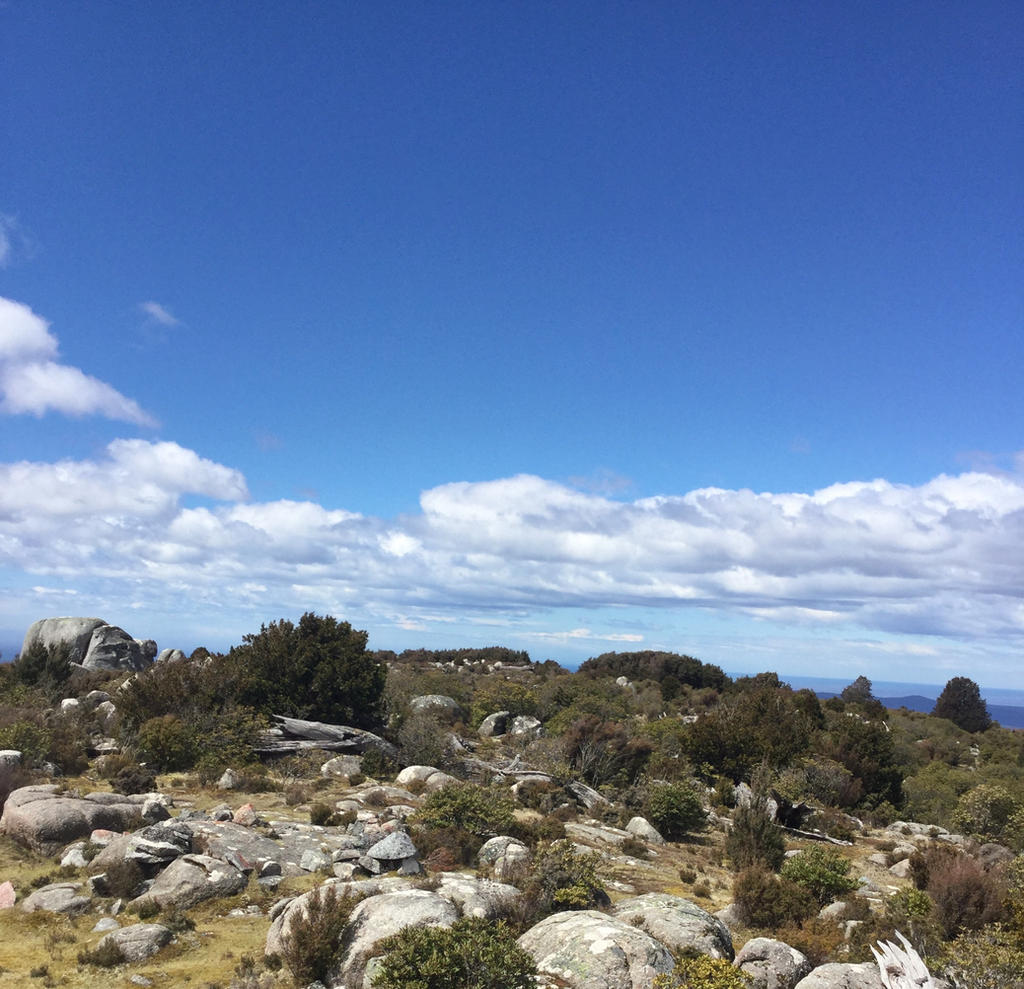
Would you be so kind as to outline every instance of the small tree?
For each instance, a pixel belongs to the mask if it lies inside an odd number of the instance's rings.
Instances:
[[[949,680],[938,697],[932,715],[950,720],[964,731],[977,732],[986,730],[992,723],[985,701],[981,697],[978,685],[967,677],[956,677]]]
[[[733,824],[725,839],[725,851],[735,868],[741,870],[760,865],[776,871],[784,860],[784,841],[780,829],[773,821],[768,811],[766,799],[756,796],[746,804],[737,808],[733,815]]]
[[[829,848],[815,846],[786,861],[781,871],[781,877],[797,883],[805,888],[823,905],[856,888],[858,883],[849,877],[850,862],[837,852]]]
[[[438,830],[457,827],[481,837],[488,837],[507,833],[515,824],[513,813],[515,806],[514,800],[506,789],[497,787],[484,787],[469,783],[454,783],[433,792],[427,796],[420,811],[413,817],[413,822],[429,830]]]
[[[645,805],[645,813],[648,819],[660,832],[669,841],[679,841],[689,832],[701,830],[706,826],[707,814],[702,807],[700,799],[691,786],[679,783],[654,785],[651,789]]]

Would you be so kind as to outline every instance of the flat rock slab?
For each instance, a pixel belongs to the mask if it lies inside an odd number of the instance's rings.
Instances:
[[[519,945],[533,957],[541,974],[559,978],[572,989],[648,989],[656,976],[670,972],[674,964],[668,949],[644,931],[623,921],[595,911],[569,911],[552,915],[524,933],[518,940]]]
[[[23,900],[19,908],[25,912],[44,911],[72,915],[85,912],[90,907],[90,896],[81,894],[82,884],[70,882],[48,885],[36,890]]]

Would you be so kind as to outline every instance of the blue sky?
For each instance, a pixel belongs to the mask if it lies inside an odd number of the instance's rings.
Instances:
[[[990,686],[1023,686],[1024,604],[1024,203],[1023,11],[1019,4],[658,3],[72,4],[11,0],[0,11],[0,646],[10,657],[31,620],[53,614],[94,614],[163,645],[226,647],[265,621],[325,610],[369,630],[374,647],[510,644],[569,664],[609,649],[671,648],[728,668],[935,682],[963,672]]]

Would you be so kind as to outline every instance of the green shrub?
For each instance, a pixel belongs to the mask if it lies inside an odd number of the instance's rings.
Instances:
[[[282,951],[282,960],[291,972],[296,986],[305,986],[317,980],[328,984],[340,957],[341,940],[356,900],[338,895],[334,887],[321,887],[315,889],[306,900],[304,913],[292,917]]]
[[[120,948],[112,941],[105,941],[93,949],[84,949],[79,952],[77,958],[79,964],[108,968],[123,964],[126,960]]]
[[[1020,808],[1019,800],[1003,786],[990,784],[980,784],[962,795],[952,816],[952,822],[955,828],[963,833],[972,835],[987,841],[1003,841],[1009,822]]]
[[[140,758],[162,772],[186,770],[194,764],[196,755],[194,741],[191,730],[174,714],[167,714],[149,719],[140,726],[137,737],[137,745]]]
[[[946,947],[946,956],[937,973],[956,986],[966,986],[972,989],[1008,989],[1024,984],[1024,952],[1018,931],[1010,930],[997,923],[980,930],[961,934]]]
[[[342,817],[330,805],[323,802],[316,802],[310,806],[310,823],[317,826],[333,827],[339,825]]]
[[[51,700],[55,700],[63,693],[62,688],[73,672],[70,663],[70,645],[61,642],[47,647],[37,641],[27,650],[16,658],[12,666],[12,672],[16,680],[27,686],[36,687],[44,691]]]
[[[851,862],[831,848],[820,846],[814,846],[787,860],[781,869],[781,876],[806,888],[815,898],[819,904],[823,905],[857,888],[857,882],[849,877]]]
[[[787,925],[799,925],[818,911],[818,905],[813,895],[805,888],[796,882],[777,876],[763,868],[753,867],[740,872],[734,883],[733,891],[734,899],[748,922],[753,927],[775,930]]]
[[[506,833],[515,826],[514,812],[515,802],[508,790],[502,787],[484,787],[469,783],[458,783],[446,786],[428,795],[422,807],[412,820],[428,830],[459,827],[483,838]]]
[[[372,984],[375,989],[533,989],[536,966],[531,956],[517,945],[513,931],[503,922],[465,916],[450,927],[410,927],[385,939],[379,946],[385,953]]]
[[[725,853],[736,869],[741,870],[760,865],[772,870],[778,869],[784,859],[784,841],[780,829],[771,819],[764,799],[756,797],[744,806],[738,807],[733,814],[733,823],[725,838]]]
[[[367,776],[377,780],[392,779],[398,769],[397,763],[385,752],[377,746],[372,746],[365,750],[361,758],[361,771]]]
[[[733,966],[730,962],[701,954],[683,954],[677,961],[671,974],[664,974],[656,976],[652,984],[652,989],[747,989],[751,981],[751,977]]]
[[[604,886],[597,874],[597,856],[576,853],[570,842],[562,839],[536,851],[531,873],[524,886],[524,899],[534,904],[536,920],[555,910],[589,909],[607,902]]]
[[[702,806],[700,799],[691,786],[679,783],[652,785],[645,806],[645,815],[667,840],[679,841],[689,832],[703,829],[706,824],[707,815]]]
[[[22,751],[23,763],[37,763],[45,760],[50,749],[52,734],[50,730],[37,723],[26,719],[17,721],[0,727],[0,749],[15,749]]]

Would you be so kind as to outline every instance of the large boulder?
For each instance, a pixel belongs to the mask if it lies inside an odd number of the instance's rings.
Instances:
[[[479,852],[478,860],[482,868],[490,867],[493,877],[498,881],[507,880],[512,881],[521,880],[526,874],[533,859],[527,845],[512,836],[497,836],[484,843]]]
[[[80,617],[58,617],[39,620],[30,626],[23,641],[22,654],[38,644],[46,648],[64,646],[69,649],[69,661],[89,669],[122,670],[139,670],[149,665],[156,655],[156,644],[151,640],[135,640],[121,628],[113,626],[98,618]]]
[[[805,955],[783,942],[768,938],[754,938],[745,944],[735,958],[734,965],[750,977],[749,989],[792,989],[798,982],[812,971],[812,965]]]
[[[872,961],[858,964],[832,963],[820,966],[814,969],[796,984],[795,989],[888,989],[882,981],[877,964]]]
[[[108,933],[98,942],[97,949],[101,950],[111,945],[117,948],[126,962],[135,963],[143,961],[155,954],[162,947],[171,941],[173,935],[171,930],[159,924],[135,924]]]
[[[235,895],[247,886],[247,876],[225,861],[200,854],[189,854],[176,859],[159,874],[147,892],[138,901],[150,901],[158,905],[160,909],[175,908],[186,910],[207,899]]]
[[[549,916],[519,937],[519,945],[533,957],[541,974],[559,977],[572,989],[648,989],[656,975],[671,972],[674,960],[665,946],[640,928],[596,911],[568,911]]]
[[[449,927],[460,917],[460,911],[450,900],[436,892],[419,889],[379,895],[360,902],[351,914],[347,935],[348,945],[341,968],[341,984],[345,986],[361,986],[367,963],[381,940],[407,927]]]
[[[60,793],[54,784],[20,787],[8,796],[0,822],[0,831],[45,855],[54,855],[66,845],[99,829],[126,831],[138,826],[147,813],[153,821],[169,817],[168,811],[148,795],[124,795],[102,792],[91,793],[80,797]]]
[[[640,925],[661,943],[674,951],[693,949],[714,958],[732,960],[734,956],[731,934],[722,921],[686,899],[665,893],[649,893],[617,903],[612,912],[615,917],[629,924]]]

